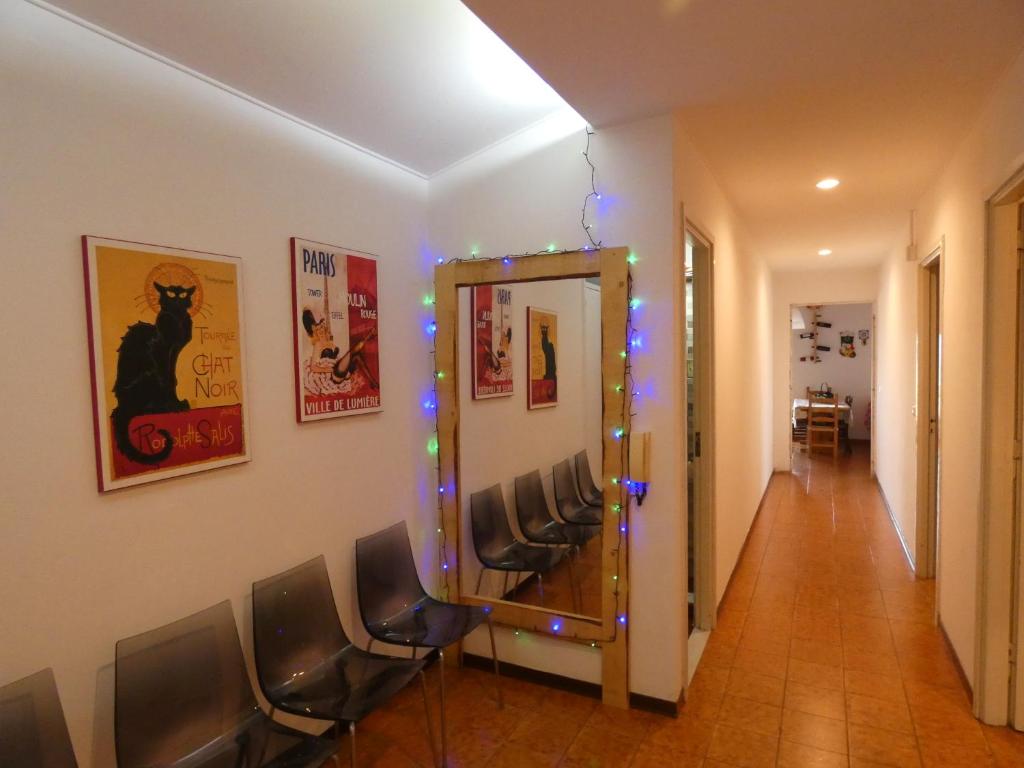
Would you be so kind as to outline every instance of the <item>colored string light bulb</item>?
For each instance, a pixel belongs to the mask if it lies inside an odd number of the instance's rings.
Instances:
[[[637,261],[636,255],[632,252],[630,252],[627,257],[627,263],[631,265],[635,264]]]
[[[623,614],[618,616],[618,620],[619,624],[624,625],[625,625],[627,620],[626,615]]]
[[[427,295],[423,298],[423,306],[429,306],[433,305],[435,300],[433,296]]]
[[[441,266],[444,262],[443,256],[438,256],[436,259],[436,263]]]

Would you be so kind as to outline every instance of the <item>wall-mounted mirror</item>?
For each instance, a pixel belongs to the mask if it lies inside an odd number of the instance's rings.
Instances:
[[[608,248],[503,259],[456,261],[435,269],[436,339],[435,356],[443,536],[450,598],[489,606],[494,622],[601,647],[603,701],[617,706],[628,706],[627,624],[629,496],[622,482],[628,466],[629,409],[625,391],[629,287],[628,248]]]
[[[459,372],[459,488],[462,516],[460,531],[461,594],[508,601],[601,620],[602,505],[591,467],[602,468],[601,277],[594,277],[459,287]]]

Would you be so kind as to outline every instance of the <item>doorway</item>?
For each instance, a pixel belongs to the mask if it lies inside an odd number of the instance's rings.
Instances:
[[[714,627],[716,611],[714,569],[714,510],[713,368],[713,244],[688,221],[685,225],[684,286],[687,465],[687,553],[688,635],[691,639],[691,669],[703,648],[702,638]]]
[[[920,579],[935,579],[938,547],[938,523],[941,503],[940,490],[941,464],[942,330],[942,298],[943,294],[942,249],[941,244],[922,261],[919,276],[918,405],[918,436],[917,520],[914,564],[916,576]]]
[[[791,432],[791,456],[801,458],[791,466],[805,471],[811,458],[849,462],[870,472],[875,357],[874,308],[872,302],[835,302],[790,305],[789,411]],[[813,397],[815,424],[810,423],[810,401]]]

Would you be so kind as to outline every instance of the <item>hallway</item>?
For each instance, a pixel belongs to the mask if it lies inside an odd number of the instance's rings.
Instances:
[[[572,766],[576,768],[768,768],[913,766],[971,768],[1024,766],[1024,734],[983,726],[971,716],[968,696],[943,639],[932,623],[934,581],[915,581],[869,471],[867,452],[860,450],[834,467],[830,459],[794,456],[794,474],[775,474],[722,606],[718,628],[713,632],[679,717],[673,720],[643,712],[614,710],[586,697],[505,678],[506,710],[494,707],[492,676],[474,669],[452,670],[449,703],[452,765],[481,767]],[[419,693],[411,687],[386,709],[370,716],[361,728],[361,765],[429,766]]]

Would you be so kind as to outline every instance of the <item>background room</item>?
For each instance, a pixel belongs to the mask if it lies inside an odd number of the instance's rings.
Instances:
[[[806,400],[808,391],[830,391],[836,395],[841,409],[840,450],[849,451],[858,443],[866,449],[871,437],[872,345],[873,306],[867,303],[796,305],[791,306],[790,388],[794,411],[794,448],[801,449],[806,437],[804,422],[805,412],[800,409],[800,401]]]

